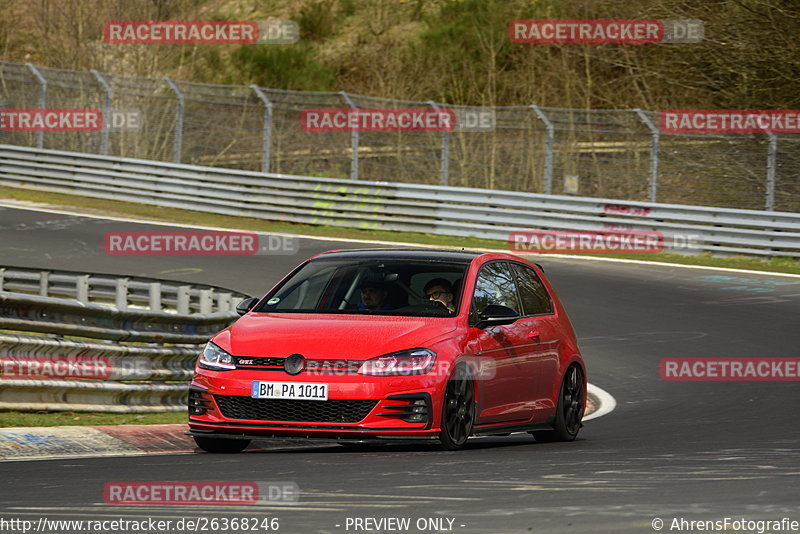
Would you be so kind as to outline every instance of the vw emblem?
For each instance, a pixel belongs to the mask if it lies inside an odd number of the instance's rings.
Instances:
[[[296,375],[300,373],[305,367],[305,358],[300,354],[294,354],[286,358],[284,362],[284,367],[286,372],[291,375]]]

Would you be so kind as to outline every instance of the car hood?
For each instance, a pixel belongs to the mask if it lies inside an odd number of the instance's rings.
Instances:
[[[284,357],[297,353],[309,358],[335,358],[361,360],[400,350],[423,347],[456,329],[458,318],[401,317],[340,315],[249,313],[239,319],[236,323],[213,338],[213,342],[234,356],[261,356]]]

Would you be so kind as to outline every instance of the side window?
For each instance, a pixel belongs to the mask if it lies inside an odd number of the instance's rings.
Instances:
[[[473,298],[476,312],[480,314],[490,305],[502,305],[513,309],[519,314],[521,309],[517,294],[514,277],[506,262],[494,262],[483,266],[478,277]]]
[[[543,284],[535,272],[531,269],[525,266],[514,263],[512,267],[516,275],[521,299],[524,312],[523,315],[535,315],[552,313],[552,304],[548,294]]]

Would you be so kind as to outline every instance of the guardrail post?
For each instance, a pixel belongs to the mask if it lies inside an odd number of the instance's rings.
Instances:
[[[3,291],[4,283],[4,277],[6,269],[4,268],[0,268],[0,291]]]
[[[775,180],[777,152],[777,146],[778,138],[776,134],[769,132],[768,135],[769,139],[767,165],[766,188],[766,196],[765,209],[769,211],[774,211],[775,195]]]
[[[546,130],[546,146],[544,168],[544,179],[543,190],[544,194],[552,194],[553,172],[553,159],[555,129],[553,123],[537,105],[531,105],[530,107],[545,126]]]
[[[649,202],[657,202],[657,191],[658,169],[659,158],[660,136],[660,130],[642,110],[638,108],[634,110],[645,125],[647,126],[651,133],[651,141],[649,179]]]
[[[190,307],[190,296],[191,286],[187,285],[182,285],[177,288],[177,293],[176,306],[178,314],[188,314]]]
[[[262,173],[269,173],[270,159],[272,124],[272,116],[273,104],[259,86],[254,84],[250,86],[262,102],[264,106],[262,141]]]
[[[206,289],[200,290],[199,299],[199,309],[201,314],[208,314],[212,313],[213,309],[213,290]]]
[[[161,311],[162,307],[161,294],[161,283],[157,282],[153,282],[149,284],[149,290],[148,294],[149,298],[149,308],[154,311]]]
[[[39,70],[31,63],[26,63],[26,65],[37,79],[40,85],[39,100],[39,109],[44,109],[46,106],[47,86],[47,82]],[[37,134],[37,148],[42,149],[44,141],[44,131],[39,131]]]
[[[76,298],[79,302],[83,302],[85,303],[89,301],[89,275],[81,275],[76,277]]]
[[[101,155],[107,155],[109,150],[109,140],[111,124],[111,110],[113,94],[112,88],[105,78],[96,70],[92,69],[92,73],[105,90],[105,100],[103,112],[103,122],[101,144]]]
[[[174,144],[173,163],[181,163],[182,140],[184,109],[184,97],[183,93],[175,83],[168,77],[164,77],[163,79],[175,93],[177,97],[176,108],[176,119],[174,137]]]
[[[116,308],[120,310],[125,310],[128,306],[128,292],[129,278],[118,278],[116,282],[115,301]]]
[[[49,271],[41,271],[40,276],[40,280],[39,295],[44,297],[48,297],[49,281]]]
[[[353,128],[351,131],[351,163],[350,178],[353,180],[359,180],[359,147],[360,143],[359,132],[357,128]],[[350,97],[345,91],[341,91],[340,94],[343,99],[350,109],[357,109],[357,107]]]
[[[235,306],[232,305],[231,298],[232,297],[231,293],[223,292],[225,293],[217,293],[217,303],[218,311],[221,312],[231,311],[235,310]]]
[[[443,131],[442,134],[441,160],[440,173],[440,184],[446,187],[449,183],[449,153],[450,131]],[[439,105],[433,101],[426,102],[433,107],[434,110],[439,111],[440,109]]]

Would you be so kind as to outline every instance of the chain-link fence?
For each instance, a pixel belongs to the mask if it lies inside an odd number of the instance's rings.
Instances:
[[[127,77],[105,73],[61,70],[0,61],[0,108],[92,108],[104,111],[139,111],[142,121],[138,129],[110,129],[84,133],[24,133],[0,132],[0,143],[276,173],[472,187],[562,195],[800,212],[800,134],[669,134],[658,131],[658,113],[639,110],[583,110],[524,106],[473,108],[438,103],[391,100],[345,93],[284,91],[252,86],[211,85],[173,80]],[[445,133],[306,132],[301,126],[300,113],[308,108],[449,108],[459,116],[491,112],[489,127],[460,128]]]

